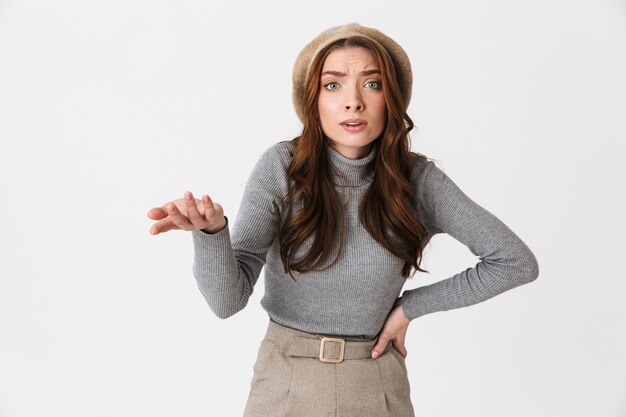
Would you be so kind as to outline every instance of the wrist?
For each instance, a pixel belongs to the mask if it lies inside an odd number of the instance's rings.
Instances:
[[[222,224],[221,224],[217,227],[213,229],[206,228],[200,229],[201,231],[206,233],[209,234],[213,234],[217,233],[221,231],[227,226],[228,222],[226,217],[224,215],[224,220]]]

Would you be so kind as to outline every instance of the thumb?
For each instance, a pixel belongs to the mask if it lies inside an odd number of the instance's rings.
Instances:
[[[375,359],[381,355],[387,345],[389,341],[389,339],[384,337],[380,337],[377,341],[377,342],[374,346],[371,354],[373,359],[374,358]]]

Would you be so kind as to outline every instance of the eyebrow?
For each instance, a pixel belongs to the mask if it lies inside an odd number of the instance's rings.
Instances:
[[[330,70],[326,70],[328,71],[325,71],[321,74],[322,76],[328,74],[328,75],[341,76],[346,76],[346,74],[340,71]],[[382,72],[378,69],[373,69],[369,70],[365,70],[360,72],[360,75],[364,76],[367,75],[375,74],[379,74]]]

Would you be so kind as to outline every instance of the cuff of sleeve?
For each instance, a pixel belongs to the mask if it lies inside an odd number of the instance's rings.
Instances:
[[[206,271],[218,271],[224,268],[223,263],[232,258],[233,258],[230,233],[228,224],[223,229],[213,234],[207,233],[198,229],[190,231],[193,237],[194,257],[193,270],[196,278],[206,275]]]
[[[229,224],[229,219],[225,216],[226,221],[226,225],[219,231],[215,233],[209,233],[199,229],[192,230],[191,233],[193,237],[194,242],[200,246],[213,245],[219,241],[229,241],[230,237]]]
[[[224,216],[226,223],[224,227],[222,229],[217,232],[213,233],[209,233],[204,231],[200,229],[196,230],[191,231],[193,232],[199,232],[205,235],[211,236],[215,236],[220,234],[224,232],[224,230],[228,229],[229,225],[228,217],[226,216]]]

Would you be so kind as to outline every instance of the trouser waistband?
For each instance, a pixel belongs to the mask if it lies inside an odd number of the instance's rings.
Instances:
[[[266,334],[267,338],[272,340],[284,347],[284,353],[289,356],[318,358],[323,362],[339,363],[345,360],[371,358],[371,352],[378,339],[371,341],[353,341],[335,337],[326,337],[313,334],[281,325],[270,319]],[[392,346],[391,340],[385,348],[383,353],[387,352]]]

